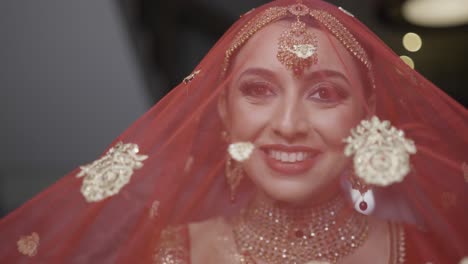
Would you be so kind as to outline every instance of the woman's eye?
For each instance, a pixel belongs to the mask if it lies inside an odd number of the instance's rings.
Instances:
[[[262,98],[265,97],[269,97],[275,94],[272,88],[265,84],[248,84],[250,85],[245,85],[241,87],[241,91],[244,95],[252,97]]]
[[[338,102],[342,100],[346,97],[346,94],[339,88],[337,88],[331,85],[319,85],[308,97],[318,101],[328,103],[334,103]]]

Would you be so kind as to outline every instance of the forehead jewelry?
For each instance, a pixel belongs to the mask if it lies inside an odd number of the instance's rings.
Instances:
[[[308,7],[300,3],[288,7],[288,12],[296,16],[296,21],[291,24],[290,28],[282,33],[278,42],[278,49],[277,58],[286,68],[293,71],[294,75],[298,76],[302,74],[305,69],[318,62],[317,52],[318,44],[316,35],[307,31],[306,23],[300,21],[300,17],[308,15],[310,11]]]

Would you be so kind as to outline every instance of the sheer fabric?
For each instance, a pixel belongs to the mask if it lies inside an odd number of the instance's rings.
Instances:
[[[257,186],[246,176],[240,183],[234,203],[230,199],[230,188],[226,181],[227,148],[231,141],[222,136],[229,126],[220,116],[219,98],[226,95],[244,66],[244,59],[254,56],[255,52],[247,51],[241,56],[237,56],[255,35],[271,24],[281,21],[288,25],[297,19],[284,8],[298,3],[290,0],[278,0],[257,8],[243,15],[214,46],[189,76],[110,144],[98,162],[72,171],[52,186],[0,221],[0,262],[5,263],[243,263],[242,252],[233,240],[233,221],[255,196]],[[468,213],[466,209],[468,189],[467,148],[467,110],[399,59],[385,44],[354,17],[332,5],[316,0],[303,0],[303,4],[316,14],[301,18],[308,26],[324,33],[327,38],[318,44],[318,62],[312,67],[321,68],[321,52],[326,49],[336,50],[336,54],[349,53],[355,62],[349,64],[339,55],[341,68],[346,72],[358,72],[364,81],[361,85],[358,79],[349,79],[351,87],[364,86],[359,99],[365,111],[371,111],[382,120],[389,120],[393,126],[404,131],[406,137],[414,141],[417,151],[410,159],[410,172],[402,182],[383,187],[372,187],[375,195],[375,209],[368,220],[379,222],[373,227],[386,229],[385,236],[377,237],[388,250],[380,255],[364,245],[358,250],[360,263],[458,263],[468,254]],[[336,78],[322,70],[318,79]],[[242,141],[253,141],[250,137]]]

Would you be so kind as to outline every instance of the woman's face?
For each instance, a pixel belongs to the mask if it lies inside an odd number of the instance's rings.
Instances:
[[[366,117],[362,96],[363,88],[357,65],[346,49],[333,37],[327,33],[315,28],[308,28],[308,32],[313,32],[318,37],[318,63],[306,69],[301,76],[296,76],[277,59],[277,44],[281,33],[289,28],[290,22],[282,21],[269,25],[254,35],[239,52],[231,66],[232,79],[227,93],[220,97],[219,110],[232,142],[249,141],[255,144],[256,148],[250,158],[242,164],[246,173],[263,193],[276,200],[292,203],[303,203],[308,201],[321,199],[328,194],[333,194],[339,187],[339,176],[350,161],[343,154],[344,145],[342,140],[349,135],[351,129]]]

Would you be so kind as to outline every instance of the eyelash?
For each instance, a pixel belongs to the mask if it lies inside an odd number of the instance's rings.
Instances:
[[[240,86],[240,89],[243,95],[254,98],[267,98],[272,96],[276,94],[275,93],[269,84],[263,83],[251,83]]]
[[[308,98],[310,98],[315,101],[322,102],[320,103],[332,104],[337,103],[341,101],[346,98],[346,94],[342,89],[330,84],[318,84],[313,90],[313,92],[308,95]],[[334,93],[337,98],[327,99],[320,99],[312,97],[314,95],[324,91]],[[333,93],[331,96],[334,97]]]
[[[347,97],[347,93],[335,85],[328,83],[321,83],[316,85],[315,86],[312,92],[306,97],[310,99],[320,103],[330,104],[334,104],[338,103]],[[255,99],[268,99],[276,94],[269,84],[261,82],[255,82],[251,83],[248,83],[241,85],[240,90],[243,95]],[[328,92],[335,93],[331,95],[333,98],[334,94],[336,98],[328,99],[322,99],[313,97],[313,95],[318,94],[323,91]]]

